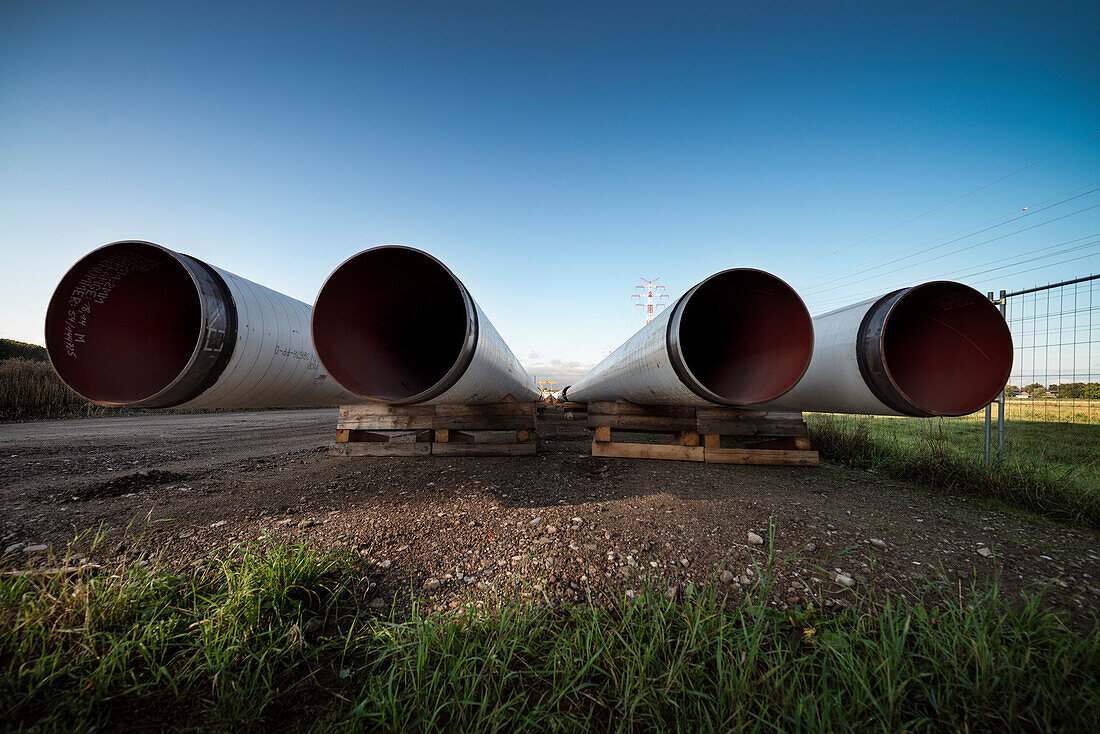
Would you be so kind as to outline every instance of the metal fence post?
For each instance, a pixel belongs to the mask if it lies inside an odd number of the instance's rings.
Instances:
[[[1001,463],[1004,459],[1005,417],[1005,392],[1003,388],[997,399],[998,407],[997,450],[997,461]],[[1001,290],[998,303],[1003,318],[1006,314],[1007,296],[1007,290]]]
[[[984,464],[988,467],[991,462],[991,426],[992,404],[985,406],[984,429]],[[988,292],[988,298],[995,302],[993,296],[993,292]],[[1003,397],[1003,389],[1001,394]]]

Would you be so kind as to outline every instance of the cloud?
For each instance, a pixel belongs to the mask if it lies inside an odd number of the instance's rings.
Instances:
[[[588,371],[594,365],[584,363],[574,360],[547,359],[533,352],[528,359],[522,361],[526,370],[540,381],[556,381],[555,389],[562,389]]]

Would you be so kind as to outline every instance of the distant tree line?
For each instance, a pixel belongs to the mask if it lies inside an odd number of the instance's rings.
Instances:
[[[1048,397],[1100,400],[1100,382],[1074,382],[1061,384],[1052,384],[1045,386],[1040,383],[1033,383],[1026,385],[1022,388],[1008,384],[1005,388],[1005,395],[1009,398],[1015,397],[1025,391],[1031,398]]]
[[[46,349],[44,347],[13,340],[0,338],[0,361],[15,358],[39,362],[48,362],[48,357]]]

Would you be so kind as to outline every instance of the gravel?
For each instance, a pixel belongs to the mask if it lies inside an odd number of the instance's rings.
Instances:
[[[651,580],[662,589],[685,588],[716,576],[733,598],[759,591],[752,568],[769,564],[764,538],[774,533],[775,566],[772,603],[781,608],[819,598],[826,607],[839,606],[851,593],[837,575],[884,594],[909,594],[942,571],[957,579],[1000,577],[1006,593],[1047,586],[1045,603],[1083,621],[1100,612],[1100,544],[1097,532],[999,510],[975,498],[959,497],[838,467],[768,467],[591,458],[584,421],[566,421],[551,411],[541,420],[539,457],[462,458],[349,458],[329,456],[336,411],[278,411],[263,413],[127,417],[0,425],[0,544],[5,568],[43,567],[47,554],[23,551],[29,543],[87,554],[94,563],[162,552],[167,561],[184,565],[224,552],[230,544],[264,537],[357,555],[373,587],[369,596],[406,604],[425,593],[425,608],[512,598],[548,605],[572,600],[617,598]],[[92,551],[89,541],[101,527],[105,537]],[[826,575],[820,570],[844,565],[842,572]]]

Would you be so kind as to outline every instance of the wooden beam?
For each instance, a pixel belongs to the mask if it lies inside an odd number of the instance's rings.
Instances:
[[[734,421],[718,420],[708,420],[698,419],[696,423],[696,429],[701,433],[711,433],[730,436],[763,436],[767,437],[808,435],[808,430],[805,424],[800,421],[784,421],[762,420],[757,421],[741,420]]]
[[[685,416],[652,416],[600,414],[589,412],[587,418],[587,424],[590,428],[604,426],[617,429],[634,431],[647,430],[661,432],[669,432],[696,431],[696,421],[695,417]]]
[[[661,445],[612,442],[594,442],[592,444],[592,457],[677,460],[702,462],[704,458],[704,447],[694,446]]]
[[[480,404],[476,405],[440,405],[434,406],[436,416],[525,416],[535,417],[537,410],[537,403],[528,403],[510,402],[506,403]]]
[[[589,402],[587,411],[590,415],[629,416],[640,416],[652,418],[659,417],[695,418],[695,408],[691,406],[661,405],[641,405],[620,400],[613,402]]]
[[[368,403],[340,407],[339,417],[343,419],[357,420],[364,418],[383,416],[430,416],[435,414],[436,405],[391,405],[383,403]]]
[[[533,455],[537,454],[537,444],[532,442],[524,443],[436,443],[430,444],[432,455],[441,456],[500,456]]]
[[[533,412],[529,415],[460,415],[436,416],[432,418],[432,427],[463,430],[515,430],[521,428],[534,428],[536,424],[536,417]]]
[[[428,443],[401,443],[353,442],[336,444],[332,449],[333,454],[343,456],[423,456],[430,455],[432,444]]]
[[[774,438],[766,440],[754,442],[748,445],[747,448],[760,449],[800,450],[805,451],[812,449],[809,438],[801,436]]]
[[[695,416],[702,420],[761,420],[776,421],[793,420],[802,421],[802,416],[801,412],[783,411],[768,411],[716,406],[700,406],[695,409]]]
[[[733,436],[793,436],[808,435],[808,431],[800,413],[769,411],[754,411],[715,407],[701,407],[696,409],[696,428],[699,432]]]
[[[708,449],[716,449],[721,447],[721,436],[718,434],[705,434],[703,437],[704,447]]]
[[[434,416],[427,414],[419,414],[415,415],[367,415],[342,417],[337,420],[337,428],[355,430],[405,430],[428,429],[433,427]]]
[[[512,396],[497,403],[480,405],[435,405],[397,406],[375,403],[340,407],[336,442],[339,448],[332,452],[341,455],[407,456],[437,453],[450,456],[472,455],[491,456],[537,454],[536,430],[538,403],[521,403]]]
[[[757,465],[783,465],[818,466],[818,451],[749,449],[719,448],[717,449],[705,449],[705,462],[711,463]]]
[[[518,403],[514,398],[510,401],[483,405],[396,406],[381,404],[342,406],[337,423],[337,429],[359,430],[442,429],[496,430],[512,430],[522,427],[534,428],[537,418],[537,403]]]
[[[610,442],[611,438],[610,427],[606,426],[599,426],[595,428],[594,435],[594,442]]]

